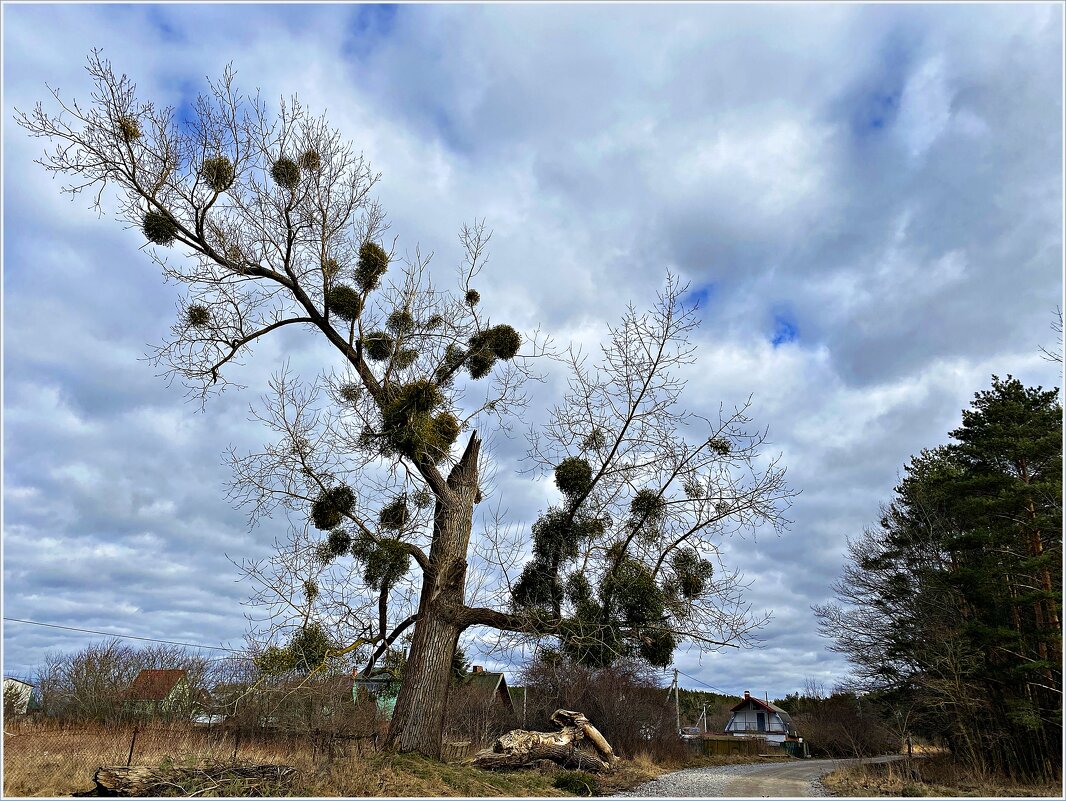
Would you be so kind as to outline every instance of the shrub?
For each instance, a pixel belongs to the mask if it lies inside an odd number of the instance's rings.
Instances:
[[[381,331],[372,332],[363,338],[364,351],[371,360],[376,361],[383,361],[389,358],[392,354],[395,342],[392,336],[385,332]]]
[[[340,263],[334,258],[325,258],[322,263],[322,269],[327,278],[333,278],[340,272]]]
[[[711,449],[721,456],[725,456],[729,454],[731,450],[731,444],[729,440],[723,437],[713,437],[708,440],[708,444]]]
[[[409,519],[409,514],[406,503],[406,498],[402,496],[395,499],[380,510],[379,518],[380,524],[383,528],[395,530],[400,530],[406,525]]]
[[[393,360],[393,365],[399,369],[405,369],[411,366],[417,361],[418,353],[417,349],[403,349],[395,353]]]
[[[339,397],[346,403],[350,405],[356,404],[362,395],[362,385],[355,383],[345,383],[338,390]]]
[[[313,503],[311,509],[311,519],[314,526],[321,530],[332,530],[342,523],[345,515],[350,512],[355,503],[355,494],[348,486],[342,484],[323,491]]]
[[[666,502],[658,491],[646,489],[642,489],[635,494],[630,505],[630,511],[635,521],[655,523],[662,519],[665,512]]]
[[[578,457],[570,457],[561,461],[555,470],[555,481],[560,491],[570,499],[575,499],[585,494],[591,485],[592,475],[591,467],[587,461]]]

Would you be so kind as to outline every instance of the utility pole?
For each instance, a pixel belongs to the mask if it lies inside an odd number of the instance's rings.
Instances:
[[[706,707],[706,703],[704,703],[701,717],[703,722],[703,733],[706,735],[708,732],[707,718]]]
[[[673,686],[675,697],[676,729],[679,737],[681,733],[679,701],[679,696],[678,669],[674,668]]]

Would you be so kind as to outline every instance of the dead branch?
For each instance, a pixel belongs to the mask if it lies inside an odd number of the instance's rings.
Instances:
[[[546,759],[566,768],[594,771],[610,771],[618,759],[608,742],[582,713],[559,709],[552,716],[552,722],[561,727],[559,732],[540,732],[521,730],[513,730],[498,738],[491,748],[480,752],[470,761],[474,766],[489,769],[525,767]],[[594,751],[580,747],[586,741],[591,745]]]

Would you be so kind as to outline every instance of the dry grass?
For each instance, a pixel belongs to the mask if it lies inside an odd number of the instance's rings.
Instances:
[[[184,767],[223,762],[291,765],[298,771],[290,786],[277,788],[277,793],[298,796],[397,797],[485,797],[566,796],[552,784],[561,771],[553,767],[507,771],[486,771],[463,764],[457,759],[442,762],[410,754],[388,754],[375,751],[368,744],[344,743],[333,750],[317,748],[306,737],[253,741],[224,731],[214,732],[182,726],[158,727],[137,731],[132,764],[156,767],[167,764]],[[4,796],[54,797],[91,789],[94,771],[101,766],[126,765],[134,730],[133,726],[64,728],[42,724],[24,724],[4,732]],[[765,762],[765,757],[732,755],[705,758],[682,750],[672,758],[646,752],[619,762],[614,772],[595,777],[599,795],[611,795],[651,780],[669,771],[696,766]],[[239,788],[229,794],[240,795]]]
[[[999,776],[983,775],[959,766],[943,753],[935,753],[927,757],[913,760],[909,768],[905,761],[877,764],[852,765],[830,773],[821,780],[826,788],[836,796],[861,797],[1062,797],[1063,786],[1057,783],[1035,784],[1017,784]]]
[[[383,754],[350,742],[332,751],[317,749],[308,740],[295,738],[261,742],[237,741],[232,734],[207,732],[186,727],[157,728],[137,732],[132,763],[156,767],[165,764],[190,767],[206,763],[236,761],[243,764],[289,764],[298,770],[292,785],[278,789],[279,794],[302,796],[483,796],[562,796],[552,785],[553,771],[489,772],[463,765],[445,763],[413,755]],[[90,789],[96,768],[106,765],[126,765],[134,727],[82,727],[74,729],[45,726],[23,726],[4,735],[4,797],[18,796],[55,797]]]
[[[97,767],[108,765],[126,765],[133,744],[132,763],[157,766],[166,761],[186,766],[235,760],[244,763],[283,763],[306,769],[312,755],[310,748],[295,741],[279,741],[268,743],[237,743],[231,734],[215,733],[183,727],[160,727],[137,731],[135,741],[133,726],[64,728],[48,726],[22,726],[14,730],[4,729],[4,778],[3,795],[8,796],[47,796],[65,795],[92,787],[92,777]]]

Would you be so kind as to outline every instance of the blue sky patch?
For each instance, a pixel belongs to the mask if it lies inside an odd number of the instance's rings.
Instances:
[[[799,333],[798,327],[794,321],[788,317],[779,314],[774,316],[774,330],[771,341],[774,347],[778,347],[781,345],[792,342],[798,339]]]
[[[682,299],[687,306],[695,306],[702,310],[706,309],[716,293],[716,287],[714,283],[709,283],[692,286]]]
[[[858,138],[876,135],[892,126],[898,115],[902,96],[910,70],[914,62],[918,46],[913,32],[900,28],[889,32],[882,43],[875,61],[867,75],[863,77],[844,101],[852,132]]]
[[[395,5],[373,4],[375,5],[361,5],[355,8],[347,28],[347,36],[342,46],[342,51],[346,58],[359,59],[368,56],[382,40],[388,38],[394,28],[400,8]]]
[[[159,34],[162,41],[172,45],[186,41],[186,35],[169,21],[169,15],[165,6],[151,5],[146,8],[147,19]]]

